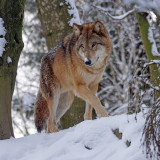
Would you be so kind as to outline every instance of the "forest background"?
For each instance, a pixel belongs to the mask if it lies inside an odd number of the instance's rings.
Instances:
[[[110,115],[124,114],[130,114],[137,113],[141,111],[148,115],[144,130],[149,132],[145,132],[146,146],[150,140],[153,140],[159,149],[159,138],[146,139],[153,133],[159,137],[160,130],[158,127],[160,106],[159,105],[159,85],[160,79],[159,62],[160,42],[160,20],[158,7],[160,4],[158,1],[146,1],[148,2],[142,1],[140,2],[135,0],[131,1],[123,0],[106,0],[108,1],[101,0],[97,1],[89,0],[75,1],[75,2],[67,0],[69,1],[59,1],[55,3],[60,10],[67,5],[69,18],[65,20],[69,21],[67,32],[72,32],[71,27],[73,22],[80,24],[87,23],[98,19],[102,21],[106,27],[109,33],[113,43],[113,52],[110,58],[108,65],[101,81],[97,95]],[[24,47],[19,62],[15,88],[12,103],[12,119],[15,136],[18,137],[24,136],[35,133],[34,121],[34,105],[38,88],[40,64],[40,61],[43,55],[47,53],[49,49],[64,38],[64,33],[60,35],[56,42],[52,43],[47,39],[46,30],[44,29],[43,20],[40,14],[40,3],[33,0],[26,0],[23,24],[23,35]],[[79,114],[83,115],[84,109],[84,104],[79,98],[75,104],[82,107],[78,112],[74,114],[75,110],[68,113],[67,119],[73,114],[79,115]],[[65,123],[62,128],[66,128],[75,124],[69,121],[67,125]],[[78,117],[77,123],[83,119]],[[55,18],[54,23],[60,23],[56,20]],[[61,125],[65,122],[62,119]],[[64,14],[60,15],[63,17]]]

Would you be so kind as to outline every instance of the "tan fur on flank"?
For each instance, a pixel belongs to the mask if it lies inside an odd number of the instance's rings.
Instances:
[[[99,118],[107,116],[107,113],[97,97],[96,98],[96,93],[98,88],[98,84],[105,70],[107,63],[109,57],[112,51],[112,43],[109,36],[107,31],[104,26],[99,20],[95,22],[81,25],[73,24],[73,33],[65,37],[63,41],[54,48],[46,55],[42,59],[41,63],[40,80],[40,85],[35,106],[35,122],[37,129],[40,132],[44,127],[48,119],[47,130],[48,133],[58,131],[57,123],[63,115],[70,107],[74,99],[75,95],[81,98],[86,101],[86,111],[84,117],[85,120],[89,120],[92,119],[92,108],[94,108]]]

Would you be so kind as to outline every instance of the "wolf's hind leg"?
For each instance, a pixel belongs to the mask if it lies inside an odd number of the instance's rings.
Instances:
[[[39,90],[37,97],[35,105],[35,112],[34,116],[35,124],[36,127],[38,132],[41,132],[45,127],[47,120],[49,116],[49,112],[46,100],[45,99],[42,95],[42,94]]]
[[[48,108],[49,110],[49,116],[47,128],[47,133],[58,132],[56,116],[57,107],[59,102],[60,94],[58,91],[55,91],[54,94],[54,96],[47,99]]]
[[[63,93],[60,95],[59,103],[57,108],[56,117],[57,123],[60,119],[70,107],[74,99],[74,93],[71,91]]]

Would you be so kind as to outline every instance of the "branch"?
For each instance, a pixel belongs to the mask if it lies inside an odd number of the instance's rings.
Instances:
[[[152,60],[149,62],[145,63],[143,67],[145,68],[150,65],[156,64],[160,65],[160,60]]]
[[[100,7],[94,6],[92,4],[92,7],[96,8],[98,10],[111,18],[115,20],[121,20],[127,17],[127,16],[135,11],[135,8],[134,8],[131,10],[130,10],[127,12],[121,15],[117,16],[113,16],[105,9]]]

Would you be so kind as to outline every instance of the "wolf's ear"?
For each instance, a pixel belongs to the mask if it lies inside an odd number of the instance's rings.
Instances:
[[[99,33],[103,32],[104,28],[104,25],[101,23],[103,22],[101,22],[98,20],[97,20],[94,25],[94,26],[93,30],[98,33]]]
[[[80,35],[81,30],[81,26],[75,23],[73,23],[73,30],[76,36],[77,34],[77,36]]]

